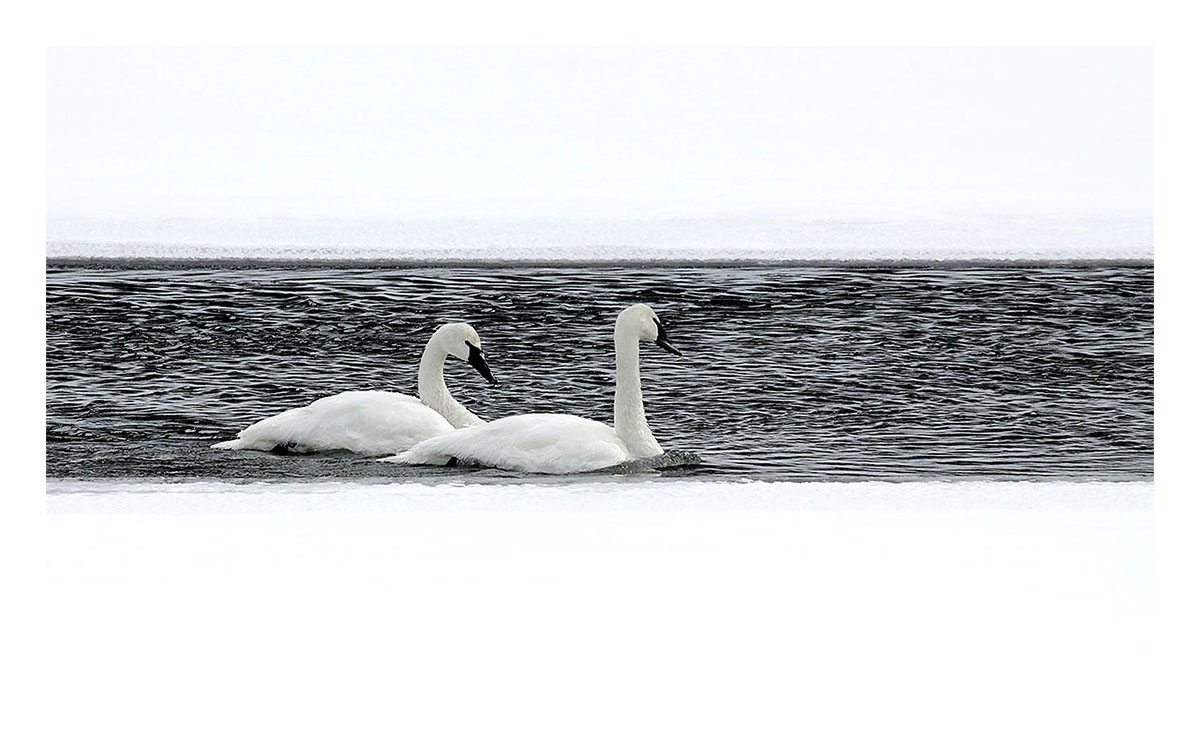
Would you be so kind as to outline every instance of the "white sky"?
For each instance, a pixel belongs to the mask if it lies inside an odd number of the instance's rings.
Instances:
[[[923,214],[949,210],[1152,214],[1152,55],[1149,49],[739,49],[446,49],[153,49],[51,49],[47,69],[47,215],[119,218],[272,216],[361,217],[792,214]]]

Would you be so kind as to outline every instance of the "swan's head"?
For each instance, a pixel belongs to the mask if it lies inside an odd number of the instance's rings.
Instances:
[[[446,354],[467,362],[471,365],[488,381],[493,384],[498,383],[492,374],[482,351],[481,341],[478,334],[472,326],[464,322],[444,324],[435,333],[431,339],[431,343],[437,343]]]
[[[616,327],[616,333],[629,332],[635,333],[639,340],[645,340],[653,342],[669,352],[680,355],[680,351],[668,340],[666,331],[661,320],[650,306],[643,304],[636,304],[625,309],[618,317]]]

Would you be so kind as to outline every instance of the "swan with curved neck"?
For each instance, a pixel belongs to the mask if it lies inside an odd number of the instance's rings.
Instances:
[[[429,340],[422,355],[418,377],[418,398],[398,393],[381,391],[350,391],[319,399],[306,406],[291,409],[259,421],[240,432],[236,439],[212,445],[219,449],[302,452],[342,450],[371,455],[394,454],[433,436],[486,423],[454,399],[446,386],[443,371],[446,358],[451,356],[469,362],[488,382],[496,383],[482,352],[480,339],[473,327],[466,323],[450,323],[440,327]]]
[[[618,316],[614,332],[616,355],[616,391],[614,401],[614,426],[566,414],[528,414],[503,418],[486,424],[435,436],[416,445],[404,453],[381,460],[401,463],[445,465],[454,461],[518,471],[558,474],[592,471],[663,453],[647,422],[642,398],[638,346],[642,340],[650,341],[675,354],[680,353],[668,340],[660,319],[649,306],[638,304],[627,308]]]

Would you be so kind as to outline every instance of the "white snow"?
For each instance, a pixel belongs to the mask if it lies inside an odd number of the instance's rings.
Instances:
[[[47,623],[52,682],[71,694],[45,711],[48,727],[77,727],[91,719],[120,717],[125,727],[461,727],[723,728],[1134,728],[1146,721],[1153,614],[1153,486],[1149,483],[803,483],[606,482],[475,485],[221,484],[127,485],[51,482],[46,499]]]
[[[128,47],[51,48],[46,58],[44,159],[46,210],[53,215],[129,217],[333,216],[340,217],[700,215],[734,213],[809,213],[854,208],[922,215],[932,208],[998,206],[1024,211],[1153,212],[1156,60],[1150,48],[717,47],[370,48]]]
[[[48,257],[267,259],[340,259],[418,261],[458,260],[481,261],[545,260],[582,262],[611,260],[724,261],[1034,260],[1150,259],[1153,255],[1153,219],[1147,216],[1042,214],[1036,215],[990,214],[910,215],[888,218],[859,215],[843,217],[749,216],[678,218],[364,220],[299,218],[124,220],[53,218],[47,221]]]
[[[52,514],[172,514],[276,512],[331,512],[596,511],[824,510],[1063,510],[1077,509],[1138,510],[1152,508],[1152,482],[909,482],[807,483],[748,481],[648,480],[641,475],[592,481],[544,480],[539,482],[480,484],[458,481],[439,483],[260,482],[243,484],[221,482],[133,483],[56,480],[48,481],[47,510]]]

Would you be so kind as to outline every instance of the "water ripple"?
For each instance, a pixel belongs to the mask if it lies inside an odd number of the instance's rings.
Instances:
[[[49,268],[47,274],[47,470],[50,477],[223,479],[444,478],[446,471],[407,468],[346,455],[299,457],[209,451],[208,445],[271,413],[348,389],[392,389],[413,394],[420,351],[436,324],[461,318],[477,326],[501,388],[489,388],[464,364],[450,361],[446,377],[457,397],[486,419],[532,411],[562,411],[610,422],[613,387],[612,323],[618,311],[634,301],[648,302],[664,317],[683,358],[644,348],[643,374],[649,419],[663,447],[698,454],[703,462],[686,468],[705,475],[810,480],[962,478],[1145,479],[1153,475],[1153,268],[1143,266],[987,268],[885,267],[603,267],[275,268],[120,269]]]

